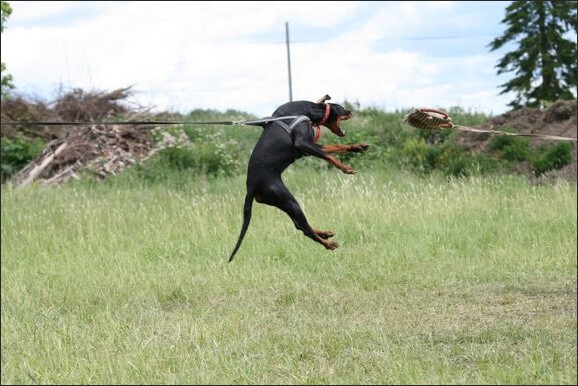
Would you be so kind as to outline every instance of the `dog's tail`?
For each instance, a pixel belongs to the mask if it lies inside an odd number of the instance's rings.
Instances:
[[[251,192],[247,192],[245,199],[243,213],[243,223],[238,240],[227,262],[231,262],[234,256],[238,250],[243,240],[251,219],[252,212],[252,208],[254,196]]]

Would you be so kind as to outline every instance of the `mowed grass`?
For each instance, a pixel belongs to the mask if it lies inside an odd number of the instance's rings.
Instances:
[[[285,179],[315,228],[333,230],[341,248],[329,252],[297,231],[287,216],[276,209],[256,204],[247,236],[233,263],[226,262],[240,231],[245,176],[211,181],[191,181],[176,187],[140,187],[136,184],[71,185],[60,187],[29,186],[22,189],[2,188],[2,384],[577,384],[576,267],[576,183],[536,186],[517,176],[453,180],[376,172],[345,175],[335,170],[294,166],[285,173]]]

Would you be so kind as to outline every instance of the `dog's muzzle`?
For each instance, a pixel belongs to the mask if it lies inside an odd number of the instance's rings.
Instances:
[[[347,114],[348,115],[338,117],[338,118],[335,124],[335,129],[334,133],[340,137],[344,137],[346,135],[345,131],[341,128],[341,121],[349,120],[351,117],[351,113]]]

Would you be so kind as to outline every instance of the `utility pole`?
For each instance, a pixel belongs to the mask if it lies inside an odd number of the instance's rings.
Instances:
[[[287,53],[288,69],[289,89],[289,101],[293,101],[292,96],[292,89],[291,68],[290,52],[289,37],[289,31],[288,22],[285,23],[286,31],[286,41]]]

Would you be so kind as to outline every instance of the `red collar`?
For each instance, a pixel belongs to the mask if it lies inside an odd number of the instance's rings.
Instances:
[[[323,125],[327,120],[330,114],[330,105],[326,103],[326,107],[324,115],[322,119],[318,124],[312,125],[312,127],[314,131],[314,138],[313,140],[315,144],[319,139],[321,135],[322,131],[322,129],[321,125]]]
[[[330,112],[330,105],[328,104],[326,104],[326,109],[324,115],[322,119],[317,125],[323,125],[327,120],[329,116]]]
[[[322,127],[318,125],[316,125],[312,127],[312,128],[314,132],[314,136],[313,141],[314,143],[318,143],[317,142],[321,136],[322,132]]]

